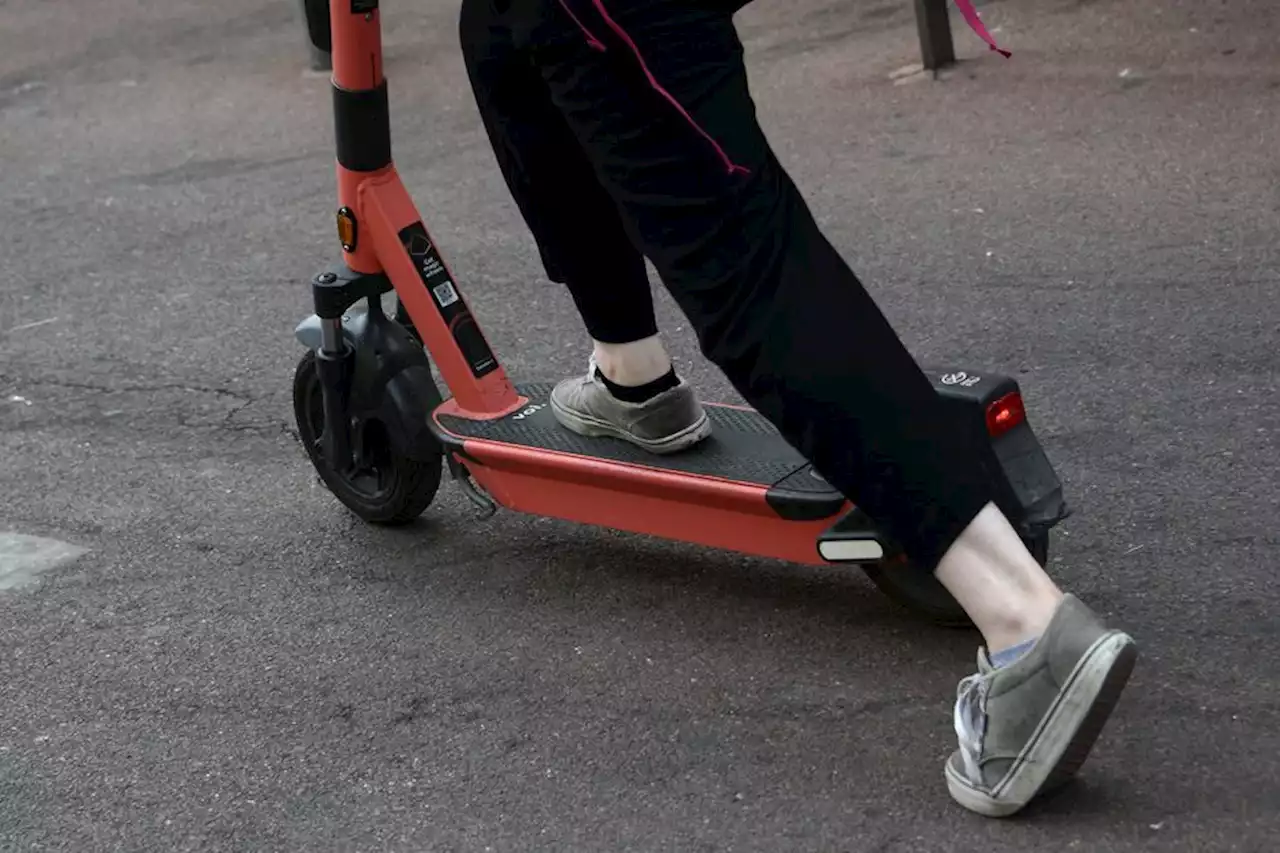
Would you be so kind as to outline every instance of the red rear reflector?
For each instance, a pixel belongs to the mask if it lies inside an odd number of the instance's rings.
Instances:
[[[986,414],[986,424],[991,437],[998,437],[1015,427],[1025,422],[1026,416],[1024,405],[1020,393],[1015,391],[1005,395],[992,403],[988,408]]]

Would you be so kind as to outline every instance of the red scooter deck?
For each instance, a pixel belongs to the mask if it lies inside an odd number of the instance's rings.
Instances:
[[[823,479],[762,415],[746,407],[706,404],[714,433],[699,445],[676,454],[657,456],[616,438],[586,438],[571,432],[556,422],[549,403],[550,383],[518,385],[517,392],[529,402],[517,411],[497,419],[468,418],[449,400],[432,414],[437,433],[496,502],[508,508],[807,563],[823,564],[815,540],[848,506],[846,499]]]

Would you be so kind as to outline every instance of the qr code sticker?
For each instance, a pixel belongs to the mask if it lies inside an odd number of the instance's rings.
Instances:
[[[446,308],[458,301],[459,297],[451,282],[447,281],[433,287],[433,293],[437,302],[441,308]]]

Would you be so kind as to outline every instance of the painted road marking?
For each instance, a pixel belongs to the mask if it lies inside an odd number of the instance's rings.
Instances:
[[[41,573],[74,560],[86,553],[87,549],[62,541],[7,532],[0,532],[0,592],[21,588],[34,582]]]

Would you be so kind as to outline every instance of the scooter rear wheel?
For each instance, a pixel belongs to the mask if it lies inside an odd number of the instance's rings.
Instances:
[[[355,464],[350,471],[335,471],[325,458],[321,442],[325,422],[321,382],[317,371],[315,353],[307,352],[294,370],[293,401],[299,438],[321,480],[343,505],[366,522],[386,526],[396,526],[409,523],[421,515],[433,500],[440,486],[442,474],[442,456],[425,461],[410,459],[396,451],[380,421],[354,419],[352,425],[352,446]]]
[[[973,628],[973,624],[964,610],[932,573],[910,564],[905,556],[892,561],[862,567],[867,575],[884,594],[916,615],[944,627]],[[1047,532],[1023,541],[1042,567],[1048,562],[1049,536]]]

